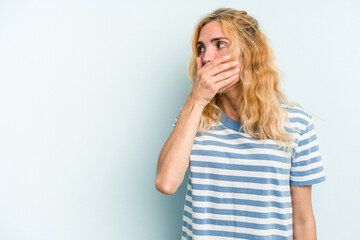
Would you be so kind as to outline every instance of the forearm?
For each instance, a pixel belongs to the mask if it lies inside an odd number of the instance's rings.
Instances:
[[[294,240],[316,240],[316,224],[314,219],[312,219],[302,223],[294,223],[293,226],[293,234]]]
[[[189,164],[189,159],[192,147],[201,117],[204,106],[199,104],[189,96],[180,113],[175,126],[171,134],[165,144],[160,154],[158,161],[156,184],[158,190],[166,194],[173,194],[181,183]]]

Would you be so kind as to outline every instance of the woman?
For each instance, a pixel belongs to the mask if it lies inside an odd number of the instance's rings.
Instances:
[[[188,66],[188,71],[193,87],[186,101],[175,120],[174,127],[159,156],[155,186],[163,194],[174,194],[182,182],[189,166],[190,171],[183,215],[182,239],[316,239],[316,225],[311,203],[311,185],[325,181],[325,176],[313,122],[311,115],[298,105],[290,104],[278,87],[279,77],[275,67],[271,48],[267,44],[265,36],[259,29],[258,22],[244,11],[239,11],[229,8],[221,8],[208,15],[197,24],[192,42],[193,55]]]

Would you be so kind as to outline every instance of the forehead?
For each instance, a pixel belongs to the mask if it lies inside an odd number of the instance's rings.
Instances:
[[[213,38],[218,37],[226,37],[225,32],[224,34],[223,28],[221,22],[217,20],[214,20],[204,25],[200,31],[198,40],[201,41],[206,41]]]

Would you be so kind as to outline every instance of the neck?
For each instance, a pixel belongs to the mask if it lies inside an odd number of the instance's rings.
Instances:
[[[226,115],[235,120],[240,122],[241,121],[240,117],[238,113],[239,109],[237,103],[240,93],[239,89],[237,88],[230,88],[222,94],[220,99],[222,108]]]

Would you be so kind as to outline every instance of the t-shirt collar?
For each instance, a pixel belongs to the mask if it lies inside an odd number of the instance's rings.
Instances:
[[[239,129],[242,124],[242,123],[233,119],[226,115],[224,111],[222,109],[221,115],[220,122],[227,127],[236,131],[239,131]]]

